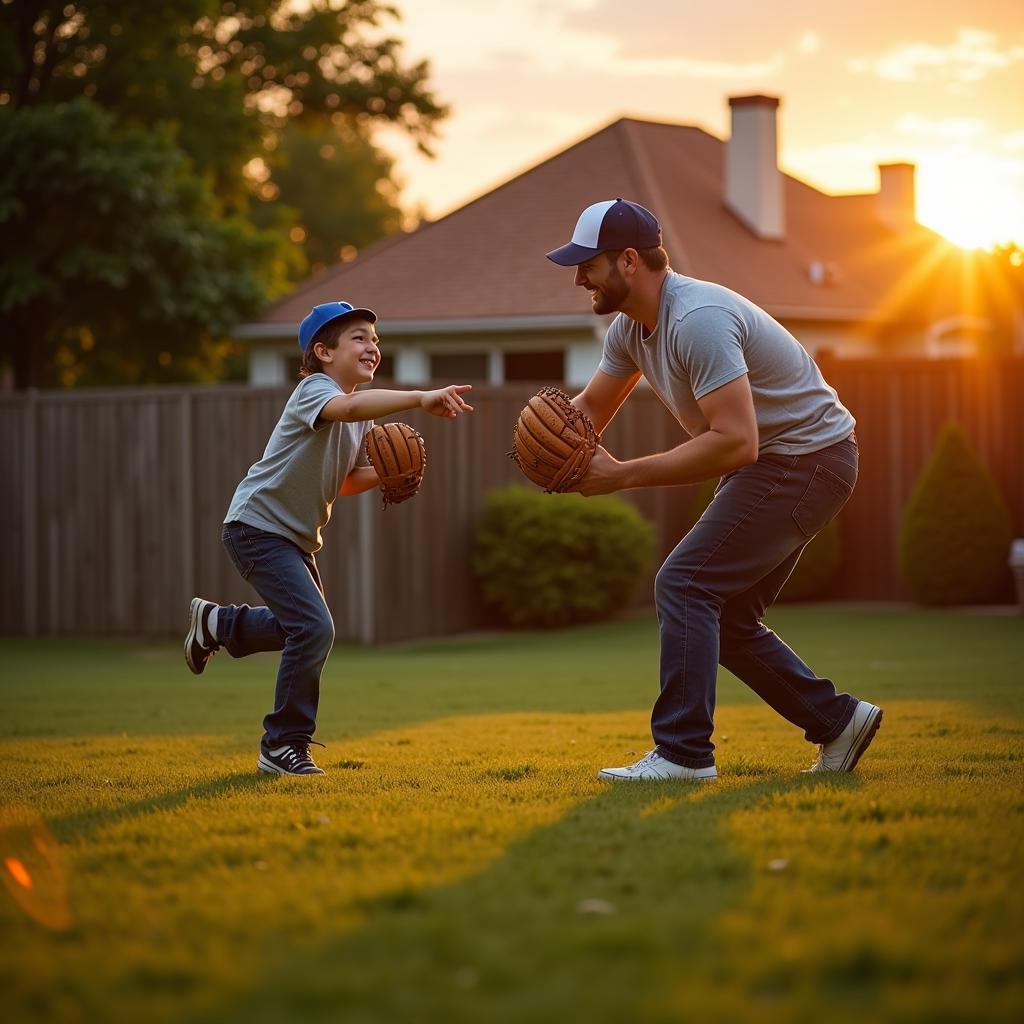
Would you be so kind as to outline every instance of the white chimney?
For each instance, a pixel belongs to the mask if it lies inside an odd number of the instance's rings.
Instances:
[[[777,97],[753,95],[729,98],[731,113],[731,135],[726,145],[725,160],[725,204],[756,234],[763,239],[779,239],[783,237],[785,220],[783,180],[777,164],[777,135],[776,112],[780,102]]]
[[[879,189],[877,199],[877,215],[886,226],[895,231],[903,232],[916,224],[915,165],[911,163],[878,164],[879,176]]]

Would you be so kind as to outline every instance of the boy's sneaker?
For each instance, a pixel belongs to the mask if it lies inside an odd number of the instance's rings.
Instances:
[[[203,672],[208,661],[212,658],[219,646],[209,628],[210,615],[218,606],[213,602],[194,597],[190,603],[189,626],[184,645],[185,659],[190,670],[197,675]]]
[[[284,775],[325,775],[326,773],[314,763],[310,756],[310,742],[293,742],[272,748],[261,742],[258,764],[259,771]]]
[[[605,768],[598,772],[597,778],[608,781],[655,781],[668,780],[705,781],[717,778],[717,771],[715,765],[699,768],[690,768],[678,765],[662,757],[656,750],[652,750],[633,765],[617,768]]]
[[[846,728],[835,740],[820,746],[817,761],[804,773],[843,772],[852,772],[877,732],[882,720],[883,714],[881,709],[865,701],[859,701],[855,708],[854,714]]]

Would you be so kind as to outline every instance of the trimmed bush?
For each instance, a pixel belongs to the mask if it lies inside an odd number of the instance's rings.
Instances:
[[[615,496],[587,498],[576,495],[547,495],[513,486],[490,492],[474,536],[473,566],[485,601],[509,625],[524,627],[559,627],[606,618],[627,605],[651,562],[654,539],[652,525],[631,505]]]
[[[842,560],[842,541],[838,517],[829,522],[808,544],[792,574],[784,586],[779,596],[779,601],[806,601],[820,596],[834,579]]]
[[[1007,557],[1012,538],[1011,520],[1007,505],[993,477],[975,452],[960,424],[952,422],[946,424],[903,512],[900,540],[900,568],[905,582],[917,601],[930,606],[994,602],[1000,599],[1008,587],[1009,575]]]

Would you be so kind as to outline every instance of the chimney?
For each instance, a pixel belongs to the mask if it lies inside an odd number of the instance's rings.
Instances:
[[[877,197],[877,216],[888,227],[894,231],[904,232],[916,224],[915,175],[915,165],[911,163],[878,164],[879,176],[879,189]]]
[[[777,97],[753,95],[729,98],[731,114],[731,136],[726,144],[725,161],[725,203],[755,234],[764,239],[782,239],[785,220],[783,181],[777,162],[777,136],[776,113],[780,101]]]

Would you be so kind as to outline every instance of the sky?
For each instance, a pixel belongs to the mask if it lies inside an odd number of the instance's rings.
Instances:
[[[424,159],[394,130],[378,139],[396,157],[406,205],[436,219],[624,115],[698,126],[724,139],[729,135],[728,96],[761,93],[779,96],[779,161],[787,172],[829,193],[874,192],[879,163],[907,161],[917,164],[918,219],[965,246],[1015,240],[1024,245],[1024,0],[862,0],[857,4],[799,0],[774,5],[755,0],[394,0],[402,16],[390,29],[404,41],[406,57],[429,60],[434,91],[453,111],[441,127],[434,160]]]

